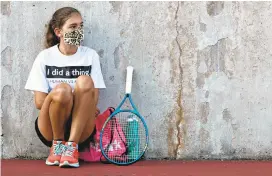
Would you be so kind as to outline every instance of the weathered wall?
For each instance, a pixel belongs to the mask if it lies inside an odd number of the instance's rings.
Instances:
[[[38,139],[34,131],[34,121],[38,112],[34,109],[32,94],[24,90],[24,86],[34,59],[42,47],[46,24],[55,10],[64,6],[72,6],[77,8],[81,11],[85,21],[85,30],[86,38],[84,44],[96,50],[101,57],[102,70],[108,88],[101,92],[99,107],[103,110],[109,106],[116,106],[120,101],[124,93],[125,69],[128,64],[135,66],[135,74],[132,94],[136,104],[147,121],[150,132],[150,148],[146,155],[149,158],[166,158],[189,159],[212,158],[221,159],[246,158],[256,159],[271,158],[272,128],[271,108],[272,98],[270,91],[272,87],[271,51],[272,43],[272,23],[270,19],[272,15],[271,2],[49,2],[1,2],[1,119],[3,130],[1,134],[3,142],[3,158],[11,158],[20,156],[37,158],[46,156],[48,151]]]

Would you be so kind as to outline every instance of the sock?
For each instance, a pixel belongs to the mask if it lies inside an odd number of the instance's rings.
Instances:
[[[63,139],[54,139],[54,141],[63,141]]]
[[[74,141],[68,141],[67,144],[69,145],[73,145],[71,144],[75,143]],[[76,143],[76,147],[78,150],[78,144]]]

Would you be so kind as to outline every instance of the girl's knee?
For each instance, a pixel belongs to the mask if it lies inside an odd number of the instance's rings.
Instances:
[[[70,102],[72,99],[73,98],[72,89],[69,84],[64,83],[62,83],[58,85],[52,90],[51,98],[52,96],[53,101],[65,104]]]
[[[77,90],[84,92],[91,91],[94,89],[94,84],[92,78],[90,76],[82,75],[83,76],[79,76],[76,81],[76,86],[75,86]]]

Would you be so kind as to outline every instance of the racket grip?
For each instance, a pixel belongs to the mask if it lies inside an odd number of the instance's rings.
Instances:
[[[132,83],[133,68],[132,66],[128,66],[127,68],[126,83],[126,94],[130,94],[131,93]]]

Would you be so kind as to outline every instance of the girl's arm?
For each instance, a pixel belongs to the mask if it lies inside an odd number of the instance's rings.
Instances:
[[[95,105],[97,106],[98,105],[99,93],[99,89],[97,88],[95,88],[95,95],[94,93],[95,101]]]
[[[45,99],[48,94],[43,92],[35,91],[34,92],[35,105],[37,109],[41,110],[43,104]]]
[[[97,88],[95,88],[95,89],[94,93],[95,91],[94,97],[95,101],[96,113],[95,114],[96,116],[100,114],[100,110],[97,108],[99,96],[99,89]]]

